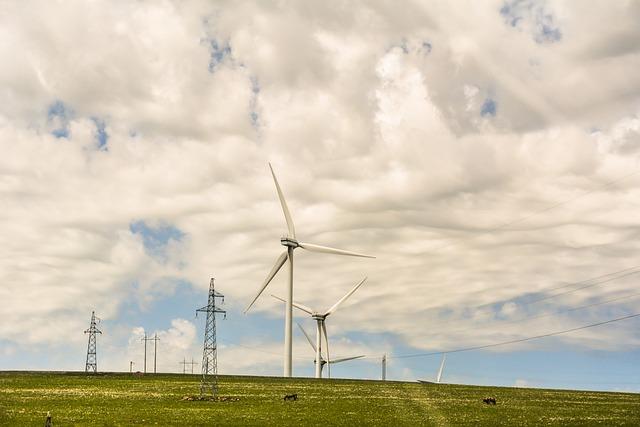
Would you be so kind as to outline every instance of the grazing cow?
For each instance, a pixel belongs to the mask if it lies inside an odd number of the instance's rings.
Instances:
[[[492,405],[496,405],[496,399],[493,397],[487,397],[489,398],[484,398],[483,401],[485,404]]]
[[[284,401],[298,401],[297,394],[292,394],[290,395],[285,395],[284,397]]]
[[[45,427],[52,427],[53,425],[52,421],[52,417],[50,411],[49,412],[48,410],[47,415],[45,422]]]

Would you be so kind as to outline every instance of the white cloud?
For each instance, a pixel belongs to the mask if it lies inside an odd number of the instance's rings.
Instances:
[[[512,28],[499,13],[504,2],[391,6],[383,2],[345,6],[334,2],[287,6],[247,1],[217,7],[206,2],[162,2],[150,4],[99,2],[79,5],[44,2],[11,4],[0,17],[0,57],[8,58],[0,75],[0,209],[1,340],[41,343],[64,340],[80,344],[88,312],[95,308],[104,319],[117,319],[125,302],[144,306],[175,291],[177,279],[204,287],[213,273],[232,310],[245,306],[281,250],[278,237],[286,230],[266,164],[272,160],[303,240],[377,254],[377,260],[345,259],[299,252],[296,267],[296,297],[308,304],[328,307],[365,273],[370,278],[330,326],[336,338],[349,331],[395,334],[407,344],[430,349],[489,342],[558,329],[558,320],[541,321],[526,329],[519,325],[491,326],[492,316],[473,307],[630,267],[637,252],[638,104],[637,6],[595,1],[579,10],[557,2],[545,3],[564,36],[556,43],[535,43],[534,27]],[[627,324],[568,336],[563,342],[595,348],[619,348],[637,343],[639,337]],[[146,251],[143,239],[128,228],[133,221],[171,225],[184,233],[184,239],[168,241],[165,261]],[[557,308],[581,304],[596,296],[619,295],[633,286],[629,279],[558,299]],[[566,328],[609,317],[601,310],[561,319]],[[188,330],[177,324],[165,333],[177,352],[189,339]],[[211,41],[230,47],[211,74]],[[97,150],[95,118],[104,119],[108,150]],[[67,108],[65,118],[46,116],[56,100]],[[278,305],[262,299],[255,308],[274,317]],[[495,102],[495,116],[480,114],[488,98]],[[257,359],[248,355],[233,359],[248,369]],[[501,315],[515,316],[522,307],[506,305]],[[51,131],[66,128],[68,137],[55,138]],[[616,314],[633,308],[625,302],[616,305]],[[285,278],[277,276],[273,291],[279,293]],[[494,228],[526,217],[503,231]],[[566,204],[545,213],[541,210],[567,200]],[[256,131],[250,113],[260,115]]]

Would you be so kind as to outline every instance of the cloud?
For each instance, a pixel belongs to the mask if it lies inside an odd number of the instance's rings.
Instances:
[[[505,2],[391,6],[383,1],[347,6],[335,2],[287,6],[247,1],[219,6],[206,2],[164,2],[150,4],[98,2],[80,5],[40,3],[12,4],[0,20],[0,55],[12,59],[0,71],[0,149],[9,155],[0,156],[0,301],[0,339],[37,345],[61,340],[81,345],[89,311],[132,328],[138,325],[122,317],[124,305],[143,311],[162,297],[181,298],[180,285],[204,290],[212,274],[226,297],[229,312],[238,312],[251,299],[281,250],[279,238],[286,230],[266,163],[272,161],[302,240],[378,255],[375,261],[296,252],[296,300],[328,308],[366,273],[368,280],[329,325],[337,342],[353,333],[391,334],[405,345],[431,350],[487,343],[579,325],[634,311],[631,301],[523,325],[499,323],[530,312],[545,312],[624,294],[634,286],[630,278],[570,294],[535,309],[510,300],[632,266],[637,252],[638,149],[638,72],[636,6],[593,1],[594,8],[571,9],[559,2],[509,2],[510,22],[502,11]],[[622,324],[559,338],[556,342],[583,348],[625,349],[638,343],[638,334],[628,325]],[[175,324],[165,332],[179,361],[180,346],[190,340],[187,324]],[[233,348],[238,373],[254,369],[261,357]],[[277,304],[262,297],[252,315],[273,319],[281,313]],[[284,273],[274,280],[272,292],[282,293]],[[375,353],[375,337],[358,344]],[[247,332],[249,345],[264,331]],[[505,304],[495,309],[480,306],[498,301]]]

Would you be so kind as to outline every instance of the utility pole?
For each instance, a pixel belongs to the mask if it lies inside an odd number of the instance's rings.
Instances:
[[[144,337],[140,340],[144,342],[144,369],[143,371],[145,375],[147,373],[146,369],[147,363],[146,365],[147,355],[147,341],[153,340],[153,338],[148,338],[146,333],[145,331]]]
[[[386,365],[387,361],[386,354],[384,354],[382,358],[382,380],[385,381],[386,379]]]
[[[133,361],[130,361],[130,373],[132,373],[132,367],[134,363]]]
[[[96,318],[98,321],[101,320],[95,317],[95,311],[92,311],[92,314],[90,324],[90,328],[84,331],[85,334],[89,334],[87,353],[85,369],[85,372],[90,372],[97,373],[97,365],[96,342],[96,334],[98,333],[103,334],[97,327]]]
[[[206,322],[203,351],[202,368],[202,376],[200,390],[201,397],[208,389],[214,397],[217,395],[217,355],[216,328],[215,313],[221,313],[226,317],[226,311],[220,309],[216,307],[216,298],[221,298],[224,304],[224,296],[218,292],[214,290],[214,278],[211,278],[210,283],[207,306],[201,308],[196,310],[196,317],[198,312],[202,312],[206,313]]]
[[[183,365],[183,374],[186,374],[186,365],[191,365],[191,374],[195,373],[194,372],[194,365],[195,365],[199,364],[193,360],[193,358],[192,357],[191,362],[187,362],[185,357],[184,359],[183,357],[183,361],[178,363]]]
[[[157,341],[161,340],[157,337],[157,332],[154,336],[154,338],[150,338],[149,340],[153,340],[154,342],[154,375],[156,372],[157,352]]]

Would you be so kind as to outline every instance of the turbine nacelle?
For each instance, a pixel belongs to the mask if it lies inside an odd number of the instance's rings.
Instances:
[[[297,240],[296,240],[287,236],[285,237],[281,237],[280,241],[283,246],[294,248],[294,249],[301,246],[300,245]]]
[[[323,366],[327,363],[327,361],[323,359],[322,358],[320,362],[322,367]],[[314,364],[318,363],[317,362],[316,358],[315,360],[314,358]]]

